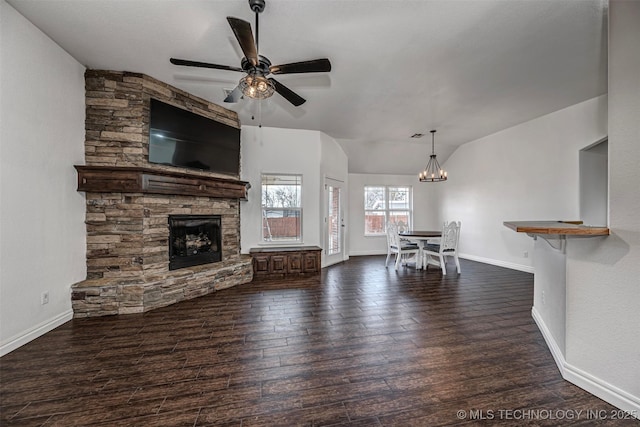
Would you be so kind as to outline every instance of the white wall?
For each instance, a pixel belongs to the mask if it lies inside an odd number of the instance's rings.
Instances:
[[[612,0],[609,7],[609,157],[609,225],[611,236],[600,239],[583,239],[569,242],[567,250],[567,311],[566,378],[622,409],[636,410],[636,417],[640,416],[640,214],[640,93],[640,50],[637,45],[640,38],[640,2]]]
[[[349,254],[354,256],[361,255],[387,254],[387,245],[386,236],[364,236],[365,227],[364,216],[364,186],[387,185],[411,186],[413,190],[413,229],[441,229],[442,225],[437,214],[437,205],[434,193],[434,188],[442,183],[419,183],[417,175],[418,170],[415,175],[388,175],[366,174],[349,174],[349,197],[348,201],[349,219],[348,239],[349,243]]]
[[[321,175],[341,181],[346,183],[348,180],[348,160],[346,155],[341,146],[331,137],[319,131],[319,135],[321,143],[321,148],[320,171]]]
[[[77,179],[73,164],[84,164],[84,67],[71,57],[3,0],[1,0],[1,35],[0,178],[0,354],[4,354],[33,339],[71,318],[70,286],[86,277],[85,251],[84,195],[76,191]],[[42,292],[49,292],[49,304],[41,305],[40,300]]]
[[[318,131],[287,129],[250,126],[243,126],[241,133],[241,179],[250,182],[252,187],[249,191],[248,201],[241,202],[241,253],[249,253],[251,248],[264,245],[261,241],[261,173],[302,174],[303,241],[300,245],[324,247],[324,219],[325,211],[324,180],[325,176],[347,182],[347,158],[342,149],[335,140]]]
[[[562,220],[579,219],[579,174],[578,170],[579,150],[606,137],[607,96],[601,96],[508,129],[461,146],[442,166],[448,171],[449,180],[437,186],[441,220],[462,220],[459,248],[462,257],[532,272],[533,239],[515,232],[503,226],[503,220]]]
[[[534,296],[532,312],[535,320],[543,332],[557,364],[561,365],[566,354],[566,255],[563,251],[556,249],[559,242],[556,238],[551,240],[556,247],[552,247],[544,238],[537,238],[534,242],[534,257],[535,263],[534,286]]]

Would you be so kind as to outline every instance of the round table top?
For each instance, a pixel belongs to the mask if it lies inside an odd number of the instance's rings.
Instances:
[[[400,233],[398,234],[404,237],[412,237],[416,238],[425,237],[441,237],[442,233],[442,231],[435,231],[415,230],[408,230]]]

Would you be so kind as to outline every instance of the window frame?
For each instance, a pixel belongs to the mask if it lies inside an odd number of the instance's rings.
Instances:
[[[402,213],[406,212],[409,218],[407,226],[408,228],[412,228],[413,220],[413,187],[409,185],[365,185],[363,189],[363,194],[365,198],[364,209],[364,237],[377,237],[386,235],[386,224],[393,215],[395,213]],[[381,209],[366,209],[366,201],[367,189],[382,188],[384,189],[384,207]],[[406,189],[408,192],[408,208],[390,208],[390,189]],[[367,217],[369,212],[373,212],[378,213],[382,212],[384,216],[383,227],[383,231],[379,232],[367,232]]]
[[[289,173],[261,173],[261,205],[260,232],[261,238],[260,243],[265,245],[296,244],[303,243],[303,174]],[[298,191],[297,201],[299,202],[299,206],[291,207],[266,206],[264,195],[265,195],[264,186],[269,184],[265,182],[265,177],[273,177],[275,180],[278,177],[288,177],[295,178],[296,184]],[[299,224],[299,234],[294,238],[269,238],[265,236],[265,219],[268,218],[266,211],[282,211],[284,216],[284,211],[291,211],[298,212]]]

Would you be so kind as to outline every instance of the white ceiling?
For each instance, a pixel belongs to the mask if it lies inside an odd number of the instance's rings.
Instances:
[[[278,80],[308,100],[302,107],[293,107],[277,94],[258,107],[258,101],[242,100],[237,104],[223,104],[224,90],[234,88],[242,74],[230,71],[189,68],[169,64],[170,56],[239,67],[242,53],[225,18],[230,15],[255,23],[247,0],[6,0],[87,68],[141,72],[239,112],[242,124],[263,126],[320,130],[338,140],[349,156],[349,170],[353,173],[416,173],[424,167],[430,150],[429,129],[436,129],[436,151],[441,162],[462,144],[607,92],[606,0],[267,0],[266,10],[260,16],[259,52],[278,64],[328,57],[334,69],[328,74],[278,75]],[[423,139],[409,139],[413,133],[425,133]]]

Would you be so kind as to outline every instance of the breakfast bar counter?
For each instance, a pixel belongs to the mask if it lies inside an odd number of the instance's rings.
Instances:
[[[609,228],[600,226],[591,226],[583,225],[582,221],[505,221],[503,224],[507,227],[517,232],[523,232],[532,235],[549,235],[582,236],[605,236],[610,234]]]

